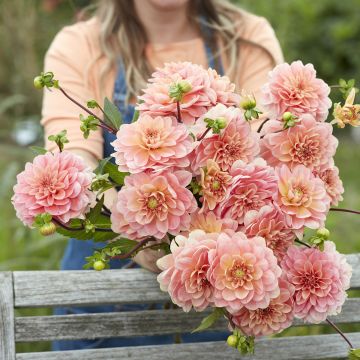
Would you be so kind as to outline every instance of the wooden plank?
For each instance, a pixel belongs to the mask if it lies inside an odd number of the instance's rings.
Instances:
[[[16,360],[22,360],[123,360],[127,359],[136,360],[141,360],[145,359],[150,360],[197,360],[201,359],[212,360],[226,359],[231,360],[247,359],[256,360],[272,359],[281,360],[312,360],[335,359],[346,358],[348,347],[342,338],[336,334],[324,335],[280,338],[263,338],[258,340],[256,344],[256,352],[254,356],[250,357],[243,357],[235,350],[229,347],[223,342],[194,343],[157,346],[145,346],[90,350],[85,350],[58,352],[34,353],[18,354]],[[360,333],[353,333],[348,335],[355,346],[360,344]]]
[[[0,272],[0,360],[15,360],[15,345],[14,322],[14,310],[13,293],[12,272]]]
[[[154,274],[142,269],[124,269],[120,270],[107,270],[102,272],[90,271],[36,271],[14,272],[15,307],[38,307],[55,306],[109,304],[134,303],[146,303],[168,301],[169,299],[168,295],[160,290]]]
[[[110,270],[102,272],[88,271],[44,271],[14,272],[15,304],[16,307],[35,307],[81,305],[135,303],[141,303],[162,302],[168,300],[168,296],[160,290],[154,274],[142,269],[126,269],[122,270]],[[360,288],[360,254],[347,255],[348,262],[353,266],[353,273],[351,284],[353,288]]]
[[[207,313],[185,313],[180,309],[160,310],[109,313],[101,314],[71,315],[59,316],[25,317],[16,318],[15,323],[15,336],[17,342],[27,342],[61,340],[107,338],[129,336],[140,336],[159,335],[190,332],[197,327]],[[330,317],[335,323],[356,323],[360,322],[360,299],[348,299],[344,305],[342,311],[338,316]],[[210,330],[223,331],[227,331],[227,324],[225,320],[220,320]],[[304,322],[296,319],[293,326],[305,326]]]

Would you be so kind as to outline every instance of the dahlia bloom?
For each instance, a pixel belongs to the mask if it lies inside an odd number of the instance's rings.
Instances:
[[[280,293],[278,297],[270,300],[269,306],[263,309],[250,310],[244,307],[236,314],[232,318],[233,321],[238,328],[245,334],[249,336],[264,336],[279,333],[283,330],[291,326],[294,316],[294,302],[293,297],[295,289],[293,285],[291,284],[282,276],[279,280]]]
[[[337,206],[339,202],[343,200],[342,194],[344,193],[344,189],[343,184],[339,176],[339,170],[336,166],[332,166],[327,168],[327,167],[314,170],[314,175],[320,178],[324,182],[326,191],[331,199],[331,206]]]
[[[237,313],[243,307],[253,310],[260,308],[264,309],[269,306],[270,300],[279,296],[279,292],[278,279],[281,274],[281,269],[277,264],[277,260],[272,251],[267,247],[264,239],[260,237],[255,237],[249,240],[243,232],[237,232],[230,236],[224,233],[220,234],[216,243],[216,249],[209,250],[209,260],[210,266],[207,277],[214,288],[214,304],[218,307],[225,307],[231,313]]]
[[[267,165],[263,159],[259,158],[248,164],[241,161],[236,161],[231,168],[230,173],[233,179],[232,184],[226,197],[222,202],[217,205],[215,212],[220,218],[224,218],[228,217],[242,224],[246,213],[251,210],[258,210],[265,205],[269,204],[273,201],[273,197],[277,190],[277,178],[275,174],[274,169]]]
[[[302,232],[304,227],[308,227],[312,229],[317,229],[324,226],[324,222],[330,206],[330,199],[326,192],[324,182],[320,179],[315,177],[310,170],[303,165],[297,165],[292,171],[285,165],[275,169],[279,179],[278,186],[278,192],[276,201],[285,216],[286,222],[288,227],[293,229],[298,237],[302,237]]]
[[[175,100],[169,96],[169,91],[171,86],[185,80],[191,89],[186,92],[180,102],[180,109],[182,120],[186,125],[191,125],[212,106],[218,103],[222,103],[225,105],[236,105],[238,101],[238,97],[234,92],[234,85],[230,82],[228,78],[219,76],[214,71],[207,71],[199,65],[193,64],[189,62],[167,63],[167,64],[162,68],[153,73],[152,77],[149,81],[147,88],[143,90],[144,94],[138,98],[143,102],[138,105],[137,109],[141,112],[147,112],[153,115],[168,116],[170,115],[177,116],[177,105]]]
[[[292,169],[297,165],[302,164],[309,168],[313,169],[320,166],[325,166],[332,163],[338,144],[338,140],[332,135],[333,129],[332,125],[324,122],[318,123],[311,115],[305,115],[300,118],[300,122],[293,127],[283,131],[282,123],[278,121],[272,120],[265,124],[263,131],[265,135],[261,140],[260,145],[261,150],[260,155],[267,161],[269,165],[274,166],[285,164]]]
[[[252,131],[249,123],[244,120],[240,109],[232,110],[234,118],[229,123],[225,130],[220,134],[216,134],[208,138],[203,139],[194,150],[192,164],[192,170],[196,173],[198,173],[200,168],[206,165],[207,160],[210,159],[214,160],[219,166],[222,171],[229,171],[234,162],[238,160],[241,160],[247,163],[252,161],[259,152],[259,134]]]
[[[196,311],[202,311],[208,306],[213,304],[213,288],[207,278],[207,272],[210,266],[208,256],[209,250],[216,248],[216,241],[220,234],[215,233],[209,234],[201,230],[197,230],[192,232],[186,237],[179,234],[171,244],[171,254],[164,256],[157,261],[157,265],[162,271],[157,277],[161,290],[168,292],[173,302],[187,312],[193,307]]]
[[[352,126],[356,127],[360,126],[360,105],[354,103],[356,92],[354,87],[350,92],[345,102],[345,105],[343,106],[339,103],[335,104],[333,113],[334,119],[331,123],[333,124],[337,124],[339,128],[343,128],[348,124]]]
[[[242,230],[249,238],[259,236],[264,238],[268,247],[272,250],[279,261],[284,257],[289,246],[293,245],[295,238],[295,233],[286,226],[285,217],[276,204],[263,206],[260,210],[252,210],[247,212],[244,218],[244,225]]]
[[[210,211],[206,212],[201,212],[198,209],[191,217],[191,221],[189,231],[192,231],[200,229],[207,233],[218,233],[225,232],[228,230],[232,231],[236,231],[238,227],[238,223],[232,219],[228,218],[221,219],[216,216],[214,212]]]
[[[328,115],[328,110],[331,106],[331,101],[329,98],[330,88],[323,80],[316,78],[316,72],[312,64],[308,64],[304,65],[301,61],[296,61],[290,64],[285,63],[277,66],[269,73],[269,81],[262,88],[263,97],[262,104],[273,117],[280,119],[285,112],[290,112],[294,115],[300,117],[306,114],[312,115],[318,121],[325,121]]]
[[[129,124],[123,124],[117,134],[117,139],[112,144],[115,150],[114,157],[120,171],[135,173],[151,170],[160,171],[169,167],[183,168],[189,166],[189,160],[188,156],[193,148],[193,141],[184,124],[178,124],[174,117],[152,117],[147,114],[142,114],[135,123]]]
[[[209,210],[213,210],[217,204],[225,199],[228,193],[230,186],[232,182],[232,178],[227,172],[221,171],[219,167],[215,161],[208,159],[206,168],[200,169],[201,177],[200,183],[201,187],[201,193],[202,197],[201,199],[203,203],[202,211]]]
[[[295,316],[311,323],[319,323],[324,320],[330,315],[335,315],[339,313],[344,302],[347,296],[346,291],[350,287],[351,268],[347,262],[345,256],[337,252],[333,242],[326,241],[324,245],[324,251],[314,248],[300,247],[294,246],[290,247],[281,264],[288,281],[295,286],[294,305]]]
[[[133,174],[125,178],[125,183],[119,192],[117,199],[114,203],[112,209],[111,221],[113,231],[123,235],[131,239],[137,239],[148,236],[153,236],[159,239],[164,238],[167,232],[176,236],[181,231],[187,231],[189,227],[191,218],[189,215],[197,209],[196,201],[193,195],[186,187],[191,181],[191,173],[183,170],[179,170],[174,172],[166,172],[158,174],[151,174],[143,173]]]
[[[27,163],[24,171],[17,175],[17,183],[14,187],[14,193],[12,200],[18,218],[26,225],[31,227],[36,216],[42,213],[49,213],[55,218],[65,223],[69,222],[71,218],[83,218],[84,215],[93,199],[93,193],[88,189],[92,181],[93,175],[91,170],[79,156],[64,151],[59,153],[47,153],[43,155],[36,156],[32,163]]]

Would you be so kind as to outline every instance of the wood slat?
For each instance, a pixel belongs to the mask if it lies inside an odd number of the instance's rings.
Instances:
[[[14,312],[13,291],[12,274],[9,272],[0,272],[0,360],[15,360],[15,345],[14,322]]]
[[[168,295],[160,291],[155,275],[141,269],[125,269],[123,270],[110,270],[101,272],[89,271],[40,271],[14,272],[15,307],[35,307],[81,305],[86,305],[124,303],[146,303],[168,301]],[[351,282],[352,288],[360,288],[360,254],[347,255],[347,260],[353,267],[353,274]]]
[[[134,336],[140,336],[159,335],[190,332],[198,326],[207,313],[185,313],[180,309],[170,310],[154,310],[148,311],[120,312],[100,314],[72,315],[59,316],[25,317],[16,318],[15,323],[15,337],[17,342],[27,342],[61,340],[89,339]],[[348,299],[344,305],[342,311],[338,316],[330,317],[335,323],[356,323],[360,322],[360,299]],[[210,329],[218,331],[227,331],[227,322],[223,320],[218,322]],[[296,320],[293,326],[304,326],[304,322],[300,320]],[[96,328],[96,332],[92,329]]]
[[[278,338],[273,339],[265,338],[258,340],[256,344],[256,352],[254,356],[250,357],[243,357],[235,350],[229,347],[223,342],[194,343],[188,344],[180,344],[157,346],[150,346],[128,347],[108,349],[86,350],[55,352],[18,354],[16,358],[18,360],[119,360],[131,359],[132,360],[141,360],[145,359],[150,360],[198,360],[202,359],[211,360],[225,359],[230,360],[248,359],[255,360],[273,359],[280,360],[312,360],[335,359],[342,359],[346,358],[348,349],[347,345],[338,334],[326,335]],[[355,347],[359,347],[360,341],[360,333],[348,334]]]

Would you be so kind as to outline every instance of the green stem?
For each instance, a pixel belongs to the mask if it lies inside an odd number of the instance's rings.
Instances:
[[[338,333],[348,344],[351,349],[355,349],[354,348],[352,344],[348,338],[346,336],[331,320],[327,319],[326,318],[326,322],[334,328],[337,333],[338,331]]]
[[[179,123],[182,123],[181,113],[180,106],[180,102],[178,101],[176,102],[177,106],[177,119]]]
[[[207,128],[205,132],[197,139],[199,141],[203,140],[207,134],[208,134],[211,129],[210,127],[208,128]]]
[[[260,133],[263,127],[270,119],[271,118],[266,118],[261,124],[257,131],[259,133]]]
[[[296,238],[295,240],[296,242],[309,248],[312,248],[312,246],[311,246],[307,243],[300,240]]]
[[[52,221],[59,226],[69,231],[81,231],[85,229],[85,227],[84,226],[78,227],[71,227],[66,225],[66,224],[59,220],[55,218],[53,218]],[[95,230],[95,231],[100,232],[112,232],[112,229],[110,228],[100,228],[96,227]]]
[[[98,117],[95,113],[91,111],[87,108],[81,104],[69,95],[63,88],[59,86],[58,89],[71,101],[82,109],[90,115],[91,115],[95,118],[100,122],[100,126],[111,133],[116,134],[117,132],[116,130],[110,127],[106,124],[105,124],[103,120]]]
[[[125,259],[130,257],[134,255],[144,246],[149,242],[151,241],[155,241],[156,240],[152,237],[148,237],[150,238],[146,238],[141,241],[139,241],[137,245],[136,245],[127,253],[122,254],[112,257],[112,259]]]

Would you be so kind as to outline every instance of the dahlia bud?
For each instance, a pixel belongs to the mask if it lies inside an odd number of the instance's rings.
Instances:
[[[52,222],[48,222],[50,223],[46,223],[39,228],[39,230],[40,234],[44,236],[48,236],[54,234],[56,231],[56,225]]]
[[[233,335],[228,336],[227,341],[227,343],[230,347],[237,348],[239,338],[238,340],[238,337],[236,335],[232,334]]]
[[[43,84],[42,77],[40,76],[36,76],[34,79],[34,87],[37,89],[42,89],[44,86],[44,82]]]
[[[172,98],[177,101],[181,101],[183,97],[183,95],[190,91],[192,89],[191,84],[184,80],[181,80],[181,81],[171,84],[169,90],[169,94],[170,98]]]
[[[324,228],[319,228],[321,229],[318,229],[316,234],[320,237],[324,239],[324,240],[328,240],[330,237],[330,231],[328,229]]]
[[[103,261],[99,260],[97,261],[95,261],[93,265],[94,270],[99,271],[100,271],[104,270],[106,265],[105,264]]]
[[[252,96],[246,95],[248,96],[243,97],[240,103],[240,107],[245,110],[251,110],[255,108],[256,106],[256,101],[254,97]]]
[[[219,117],[221,118],[216,118],[216,120],[215,120],[217,124],[218,129],[225,129],[225,128],[227,125],[227,120],[223,117]]]
[[[290,112],[285,112],[282,117],[282,119],[284,123],[284,129],[287,129],[295,126],[298,121],[299,123],[299,121],[298,117],[294,115]]]

